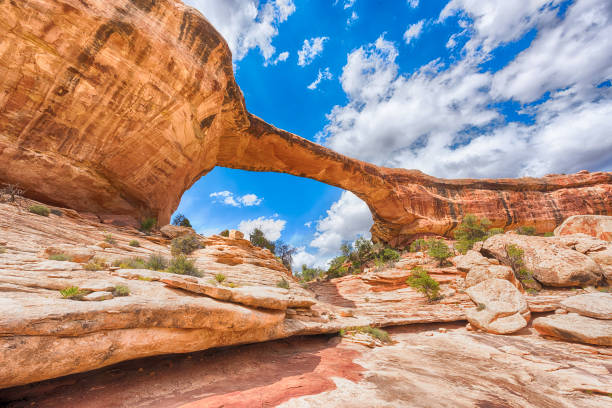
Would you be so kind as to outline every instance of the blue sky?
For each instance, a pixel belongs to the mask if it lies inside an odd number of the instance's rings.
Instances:
[[[356,158],[391,167],[416,168],[439,177],[515,177],[612,169],[612,90],[612,4],[607,0],[527,0],[522,2],[467,0],[261,0],[186,0],[201,11],[225,37],[233,52],[236,78],[244,94],[249,111],[276,126]],[[200,233],[211,234],[230,227],[248,231],[260,225],[271,239],[281,239],[300,249],[294,264],[322,265],[337,253],[340,243],[368,233],[372,220],[365,204],[348,192],[318,182],[286,175],[216,168],[186,192],[177,211],[185,214]]]

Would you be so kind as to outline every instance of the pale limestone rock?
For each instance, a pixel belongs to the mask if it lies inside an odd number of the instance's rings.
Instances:
[[[608,320],[602,320],[584,316],[574,313],[570,313],[562,315],[551,315],[534,319],[533,326],[541,335],[556,337],[568,341],[607,346],[612,346],[612,322]]]
[[[581,233],[607,241],[612,241],[612,216],[606,215],[576,215],[569,217],[559,226],[554,231],[555,236],[572,235],[572,234]]]
[[[70,261],[78,263],[84,263],[88,262],[92,257],[93,259],[95,253],[92,249],[84,247],[77,247],[69,245],[54,245],[56,246],[49,247],[45,249],[45,254],[49,256],[61,254],[68,256]]]
[[[93,292],[87,295],[83,296],[82,300],[85,301],[100,301],[113,299],[113,294],[109,292],[103,291],[99,291],[97,292]]]
[[[469,272],[473,268],[477,266],[488,266],[494,264],[500,264],[497,260],[489,258],[484,257],[481,253],[474,250],[468,250],[466,254],[462,255],[456,256],[453,260],[457,269],[461,271]]]
[[[516,278],[513,271],[510,267],[503,265],[492,265],[491,264],[484,266],[478,266],[472,267],[465,277],[465,287],[468,288],[476,285],[481,282],[492,278],[503,279],[508,281],[514,285],[518,289],[522,291],[522,285]]]
[[[569,312],[576,313],[585,316],[599,319],[612,320],[612,294],[596,292],[570,297],[561,301],[561,307],[562,307]]]
[[[551,238],[513,234],[497,234],[486,240],[483,246],[483,251],[495,257],[507,265],[506,247],[513,244],[524,251],[523,260],[527,269],[533,273],[535,279],[544,285],[557,287],[584,286],[594,284],[602,280],[603,276],[603,270],[591,258],[577,251],[569,249],[555,242],[555,238]]]
[[[530,313],[524,297],[510,282],[506,280],[493,278],[482,282],[467,289],[467,293],[473,301],[478,307],[467,311],[467,319],[473,326],[491,333],[498,334],[506,334],[515,332],[525,327],[530,319]]]

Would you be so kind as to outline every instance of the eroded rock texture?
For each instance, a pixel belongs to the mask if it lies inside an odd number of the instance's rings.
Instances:
[[[234,79],[230,51],[222,38],[200,13],[176,0],[26,0],[0,2],[0,182],[19,183],[31,198],[93,213],[105,221],[128,223],[145,216],[155,216],[165,225],[184,191],[216,165],[256,171],[276,171],[319,180],[354,192],[369,205],[374,218],[373,237],[400,246],[418,233],[449,235],[466,212],[488,217],[496,227],[513,227],[533,224],[539,232],[550,231],[571,214],[612,214],[612,173],[601,173],[551,176],[540,179],[462,180],[438,179],[413,170],[383,168],[348,158],[297,136],[274,128],[246,111],[243,96]]]

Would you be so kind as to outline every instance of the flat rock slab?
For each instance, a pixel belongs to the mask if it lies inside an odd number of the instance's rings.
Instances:
[[[608,320],[612,319],[612,294],[606,293],[589,293],[567,298],[560,303],[561,307],[569,312],[577,313],[583,316]]]
[[[98,292],[93,292],[83,297],[82,300],[87,301],[98,301],[109,300],[113,298],[113,294],[109,292],[101,291],[96,291]]]
[[[601,320],[583,316],[573,313],[567,314],[557,314],[545,317],[536,318],[533,322],[533,327],[537,330],[539,334],[554,337],[568,341],[598,345],[608,346],[612,346],[612,322],[607,320]]]

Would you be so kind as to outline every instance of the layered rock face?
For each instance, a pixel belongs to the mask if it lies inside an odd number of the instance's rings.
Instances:
[[[32,198],[95,214],[104,221],[128,223],[145,216],[156,216],[162,226],[167,222],[185,190],[216,165],[255,171],[275,171],[311,178],[352,191],[367,203],[374,217],[373,237],[400,246],[417,234],[449,235],[467,212],[490,219],[497,228],[534,225],[539,232],[552,230],[566,217],[577,214],[612,214],[612,173],[601,173],[551,176],[540,179],[447,180],[431,177],[415,170],[383,168],[349,158],[294,135],[274,128],[246,111],[242,93],[234,80],[230,50],[221,36],[200,13],[176,0],[25,0],[0,2],[0,144],[0,182],[20,184]]]

